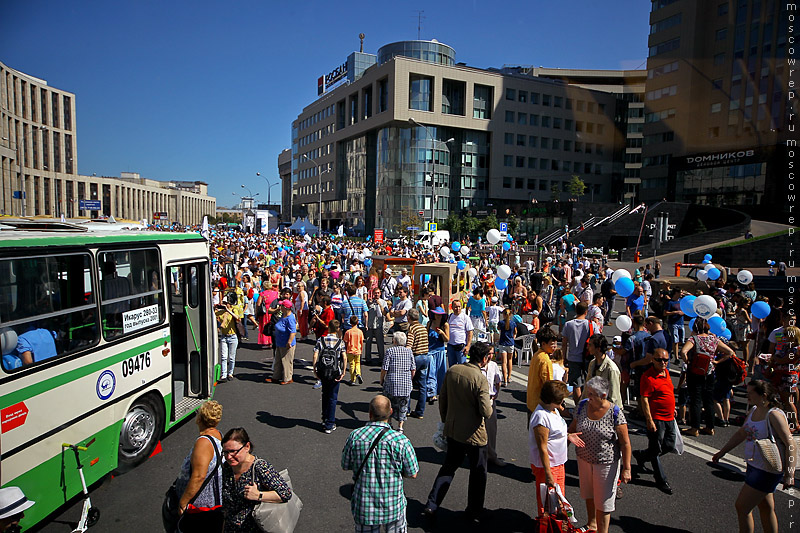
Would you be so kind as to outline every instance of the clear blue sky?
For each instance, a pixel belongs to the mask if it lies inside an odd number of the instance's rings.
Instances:
[[[290,146],[290,125],[301,109],[316,98],[316,79],[343,62],[359,46],[358,33],[366,33],[364,52],[375,53],[384,43],[417,38],[417,10],[424,9],[421,39],[437,39],[455,48],[457,60],[479,68],[515,64],[568,68],[644,68],[647,46],[649,2],[643,0],[587,1],[514,0],[503,2],[370,2],[334,1],[324,2],[137,0],[2,0],[0,23],[0,61],[13,68],[48,81],[50,85],[76,94],[77,115],[78,173],[117,176],[122,171],[139,172],[144,178],[206,181],[220,206],[232,205],[243,184],[266,197],[266,183],[255,175],[256,171],[277,183],[277,154]],[[272,200],[280,199],[279,186],[272,189]]]

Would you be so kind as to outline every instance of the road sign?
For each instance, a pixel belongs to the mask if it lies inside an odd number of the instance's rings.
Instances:
[[[382,229],[375,229],[373,239],[376,244],[382,244],[384,241],[384,230]]]
[[[102,210],[102,204],[100,200],[79,200],[79,209],[82,210],[94,211],[98,211]]]
[[[418,210],[418,214],[421,218],[424,214],[424,211],[420,210],[419,212]]]
[[[166,212],[154,212],[153,215],[153,220],[168,220],[168,213]]]
[[[23,191],[13,191],[12,194],[12,198],[15,199],[24,199],[25,197],[25,192]]]
[[[405,229],[407,229],[407,231],[419,231],[420,229],[420,227],[414,226],[409,226]]]
[[[500,223],[499,231],[502,233],[507,233],[507,223],[503,222]]]
[[[437,231],[438,224],[434,222],[431,222],[429,225],[429,230],[432,234],[433,233]]]

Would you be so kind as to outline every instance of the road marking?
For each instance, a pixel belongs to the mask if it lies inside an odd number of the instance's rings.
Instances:
[[[710,462],[713,456],[718,450],[689,437],[682,436],[684,444],[684,453],[688,453],[704,460]],[[744,474],[747,466],[746,460],[729,453],[722,458],[718,464],[723,468],[739,473]],[[527,376],[519,372],[512,369],[512,376],[516,381],[521,383],[527,388]],[[797,494],[797,488],[784,489],[779,485],[779,491],[796,498]],[[644,430],[645,426],[637,421],[630,420],[628,425]],[[800,437],[794,437],[795,440],[800,447]]]

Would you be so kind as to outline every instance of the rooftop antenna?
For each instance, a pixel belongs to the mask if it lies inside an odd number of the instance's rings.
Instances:
[[[363,43],[365,36],[364,32],[359,34],[360,44],[360,53],[363,53]]]
[[[427,18],[421,14],[424,13],[424,10],[420,10],[416,12],[418,13],[418,40],[421,40],[421,23],[422,19]]]

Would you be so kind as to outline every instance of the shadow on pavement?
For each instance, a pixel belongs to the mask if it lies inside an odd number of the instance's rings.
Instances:
[[[432,533],[457,531],[461,533],[466,532],[485,532],[489,531],[516,532],[525,532],[533,530],[533,521],[530,516],[520,511],[511,509],[486,509],[478,523],[469,520],[464,511],[447,509],[447,499],[438,510],[434,518],[428,518],[422,514],[426,502],[422,502],[412,499],[408,499],[407,518],[409,529],[418,528],[423,531]],[[455,505],[462,505],[457,502],[451,502]]]
[[[686,529],[669,527],[670,526],[656,525],[650,524],[640,518],[627,516],[614,517],[612,513],[611,521],[611,525],[619,527],[622,531],[631,533],[645,531],[649,533],[685,533]]]

